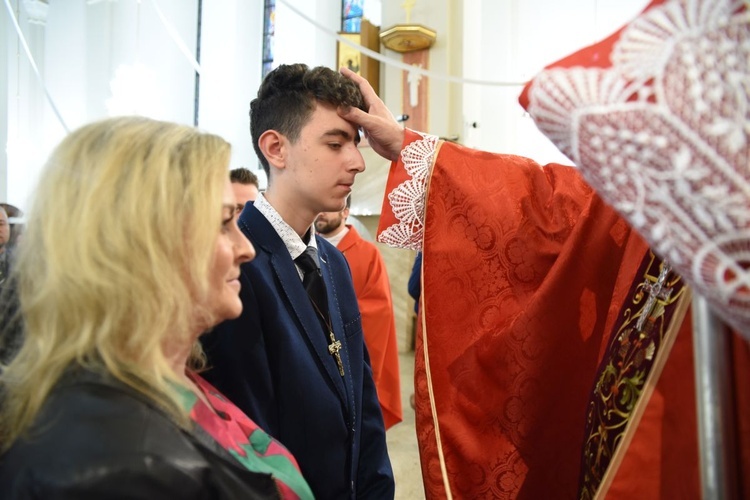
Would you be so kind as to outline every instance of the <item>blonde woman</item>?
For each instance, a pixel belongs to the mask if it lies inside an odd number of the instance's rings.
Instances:
[[[234,216],[235,202],[227,173],[231,147],[223,139],[188,127],[131,116],[87,125],[69,135],[57,148],[44,168],[15,266],[25,338],[19,353],[1,374],[0,439],[5,454],[0,459],[0,488],[3,498],[310,498],[312,494],[290,453],[260,429],[197,374],[202,357],[197,338],[222,320],[241,314],[239,265],[255,257],[254,249],[239,231]]]

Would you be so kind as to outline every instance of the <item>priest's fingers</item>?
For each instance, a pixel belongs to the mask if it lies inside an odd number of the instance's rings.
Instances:
[[[382,102],[368,81],[360,75],[345,67],[341,67],[340,72],[359,86],[365,100],[366,105],[368,109],[374,104],[378,102],[382,103]]]
[[[343,118],[354,123],[365,130],[370,146],[380,155],[392,161],[396,161],[400,153],[404,138],[404,133],[403,129],[379,97],[366,79],[346,68],[340,68],[341,73],[359,86],[365,101],[366,112],[356,108],[340,109],[338,114]]]
[[[376,93],[368,81],[361,76],[344,67],[343,66],[340,70],[342,74],[358,85],[365,101],[365,106],[369,114],[396,121],[393,115]]]
[[[392,116],[385,118],[367,113],[357,108],[351,107],[347,109],[339,108],[338,113],[342,118],[355,124],[363,129],[368,139],[369,145],[381,156],[389,160],[394,161],[398,160],[403,145],[404,137],[404,130]]]

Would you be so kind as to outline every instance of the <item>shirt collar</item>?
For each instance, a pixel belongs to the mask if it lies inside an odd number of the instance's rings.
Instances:
[[[290,225],[284,221],[282,217],[263,195],[263,193],[260,193],[254,203],[255,208],[267,219],[282,240],[292,258],[295,259],[304,252],[307,246],[311,246],[317,250],[317,244],[312,226],[309,230],[311,236],[308,244],[305,244],[302,239]]]

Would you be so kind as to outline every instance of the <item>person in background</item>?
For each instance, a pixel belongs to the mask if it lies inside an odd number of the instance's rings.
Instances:
[[[11,235],[9,217],[4,207],[0,206],[0,286],[7,280],[10,266],[10,241]]]
[[[358,128],[338,116],[337,109],[348,106],[363,107],[362,96],[357,86],[331,69],[297,64],[280,66],[267,75],[250,107],[252,143],[268,177],[268,189],[242,211],[237,223],[258,251],[257,259],[242,266],[242,299],[245,309],[239,319],[225,322],[203,338],[211,369],[205,372],[206,377],[269,433],[285,444],[298,460],[316,498],[390,499],[394,496],[393,474],[386,448],[385,429],[363,336],[361,318],[348,264],[342,254],[321,237],[315,235],[313,224],[318,213],[343,210],[356,176],[366,168],[358,146]]]
[[[228,178],[229,144],[221,138],[189,127],[138,117],[106,119],[80,128],[66,137],[54,151],[41,176],[13,273],[18,285],[25,340],[18,354],[0,376],[0,444],[0,489],[5,499],[46,498],[66,499],[111,498],[313,498],[293,456],[198,375],[204,360],[197,338],[219,322],[240,315],[240,264],[253,259],[255,251],[236,225],[235,202]]]
[[[322,237],[341,251],[349,264],[357,300],[362,317],[362,326],[386,430],[403,420],[396,327],[390,285],[384,260],[377,247],[372,243],[362,238],[354,227],[346,223],[350,211],[351,196],[346,199],[346,206],[343,210],[334,212],[324,212],[318,215],[315,222],[315,229]]]
[[[24,225],[20,222],[23,216],[23,212],[15,206],[7,203],[0,203],[0,207],[4,209],[7,215],[10,228],[10,236],[7,242],[7,247],[11,249],[15,247],[23,232]]]
[[[422,254],[421,250],[417,252],[407,284],[407,289],[408,293],[414,300],[414,304],[415,324],[413,329],[414,333],[413,341],[416,342],[416,334],[420,331],[419,312],[421,289],[422,258]],[[410,406],[415,410],[415,396],[413,392],[410,396]],[[412,350],[416,347],[412,342]]]
[[[12,259],[11,240],[12,236],[11,227],[5,204],[0,204],[0,327],[0,373],[4,364],[10,361],[17,351],[22,340],[20,324],[17,312],[18,308],[16,285],[10,277]]]
[[[419,308],[419,302],[421,291],[421,278],[422,256],[421,251],[418,251],[416,255],[408,281],[407,286],[407,290],[409,294],[414,300],[414,311],[417,315]]]
[[[235,197],[236,201],[237,216],[241,213],[247,203],[253,203],[260,192],[258,179],[256,175],[245,167],[240,167],[235,169],[230,170],[230,179]]]

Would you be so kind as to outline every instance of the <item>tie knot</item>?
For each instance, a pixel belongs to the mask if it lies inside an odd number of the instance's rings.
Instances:
[[[317,257],[317,250],[309,245],[302,254],[295,259],[295,263],[302,269],[305,274],[313,271],[317,271],[319,268]]]

